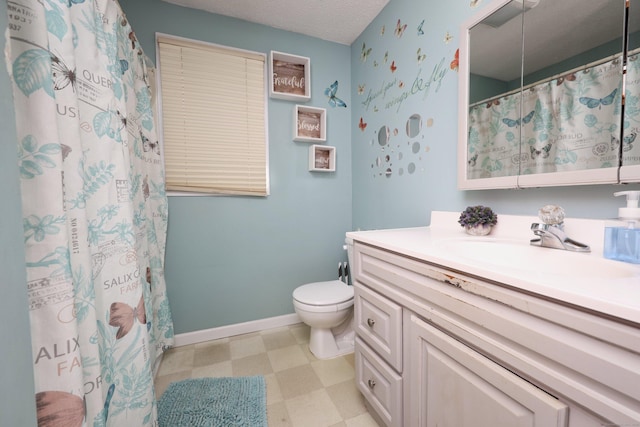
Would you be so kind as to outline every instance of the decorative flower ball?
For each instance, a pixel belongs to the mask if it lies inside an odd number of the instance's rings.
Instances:
[[[493,212],[491,208],[480,205],[476,206],[468,206],[461,214],[458,223],[463,227],[472,227],[480,225],[487,225],[494,226],[497,222],[497,215]]]

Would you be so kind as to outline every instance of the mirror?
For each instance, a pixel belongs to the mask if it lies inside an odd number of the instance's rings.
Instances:
[[[413,138],[417,136],[420,132],[422,128],[422,120],[420,114],[414,114],[409,117],[406,123],[406,133],[408,137]]]
[[[505,188],[618,182],[618,173],[625,142],[633,138],[634,126],[629,119],[629,133],[623,132],[623,116],[622,99],[623,89],[625,0],[495,0],[462,26],[460,53],[458,180],[460,189]]]

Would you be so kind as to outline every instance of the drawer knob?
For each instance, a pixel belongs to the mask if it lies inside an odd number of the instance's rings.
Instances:
[[[369,327],[373,327],[375,324],[375,320],[371,318],[368,318],[367,321],[367,323]]]
[[[374,379],[369,379],[367,383],[370,389],[373,389],[375,387],[376,383]]]

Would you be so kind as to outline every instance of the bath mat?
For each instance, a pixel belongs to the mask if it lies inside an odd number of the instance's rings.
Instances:
[[[158,403],[159,427],[230,427],[234,426],[259,427],[267,427],[266,404],[266,389],[264,377],[260,376],[236,377],[204,378],[190,379],[171,383],[161,397]]]

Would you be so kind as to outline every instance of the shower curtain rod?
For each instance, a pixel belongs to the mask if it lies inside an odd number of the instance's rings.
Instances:
[[[547,78],[527,85],[507,92],[482,100],[470,105],[469,108],[470,108],[513,94],[523,91],[535,86],[546,83],[555,79],[590,68],[600,65],[618,58],[622,58],[622,53],[609,56],[575,68],[570,70],[559,73]],[[627,57],[633,56],[640,53],[640,48],[637,48],[628,52]]]

